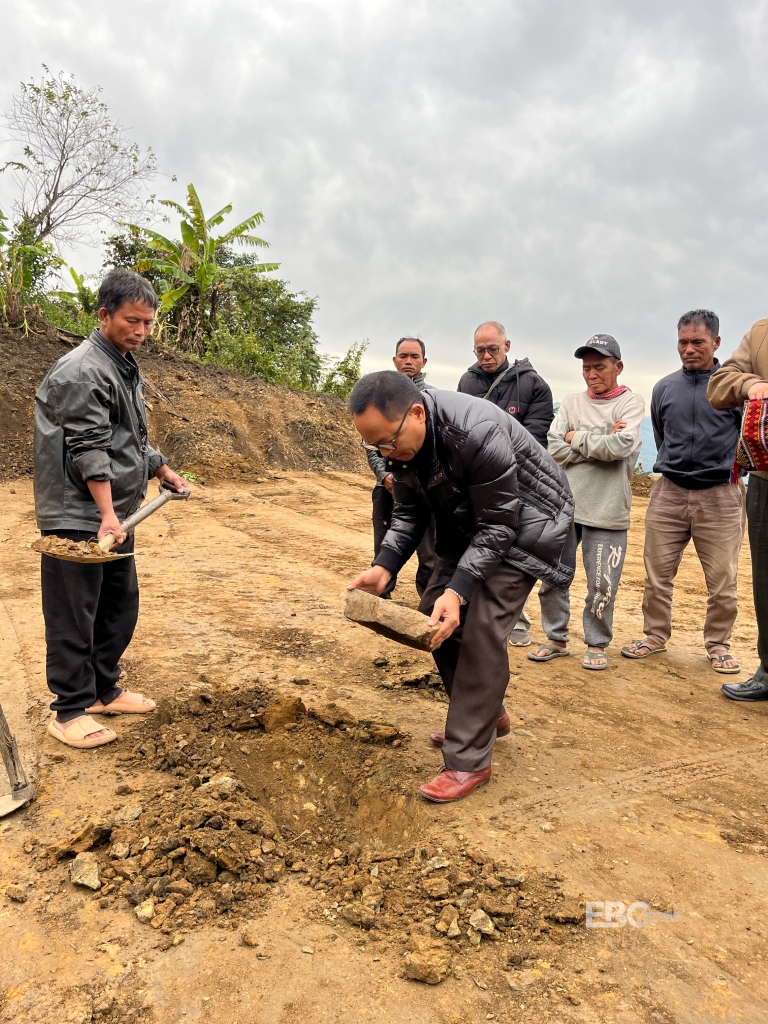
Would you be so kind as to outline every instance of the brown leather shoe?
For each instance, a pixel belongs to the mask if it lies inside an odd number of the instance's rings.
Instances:
[[[509,734],[511,730],[511,725],[509,715],[505,712],[498,721],[497,726],[497,739],[501,738]],[[445,731],[440,732],[431,732],[429,738],[433,744],[441,748],[445,741]]]
[[[467,796],[475,789],[488,783],[491,776],[491,765],[478,771],[470,772],[455,771],[445,768],[431,781],[419,787],[420,794],[431,802],[443,803],[457,801]]]

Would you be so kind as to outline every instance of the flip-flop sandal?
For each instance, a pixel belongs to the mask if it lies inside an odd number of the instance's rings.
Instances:
[[[654,654],[666,652],[667,650],[666,645],[656,646],[645,639],[636,641],[628,645],[621,648],[620,653],[625,657],[631,659],[644,659]],[[643,650],[647,653],[639,653]]]
[[[604,651],[591,651],[587,650],[584,655],[581,665],[585,669],[598,671],[607,669],[608,665],[608,661],[607,656]],[[601,661],[603,663],[597,663]]]
[[[102,704],[101,700],[86,710],[88,714],[140,714],[152,712],[156,707],[156,702],[143,696],[124,689],[118,698],[106,705]]]
[[[713,671],[719,674],[737,674],[741,671],[740,666],[734,659],[732,654],[728,653],[713,655],[708,655]],[[735,667],[723,668],[723,661],[731,660],[735,662]]]
[[[570,656],[570,650],[561,648],[558,644],[547,642],[537,645],[536,651],[527,654],[527,659],[536,662],[547,662],[557,658]],[[541,650],[545,650],[550,652],[543,656],[536,653]]]
[[[58,727],[55,723],[55,718],[52,718],[47,727],[48,734],[67,746],[80,749],[89,749],[104,745],[118,739],[117,734],[110,729],[106,729],[87,714],[63,724],[63,729]],[[92,735],[100,732],[107,734],[99,736]]]

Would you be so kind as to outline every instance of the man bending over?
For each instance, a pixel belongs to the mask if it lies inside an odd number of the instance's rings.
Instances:
[[[437,564],[419,608],[441,626],[432,641],[433,656],[450,701],[444,734],[432,734],[433,742],[442,747],[445,765],[436,778],[420,787],[421,795],[437,803],[459,800],[490,779],[492,744],[511,727],[503,705],[509,674],[506,640],[537,577],[555,587],[568,588],[574,566],[561,564],[562,550],[571,528],[574,507],[565,475],[529,433],[508,414],[482,399],[444,391],[419,391],[406,376],[390,371],[365,375],[355,386],[348,402],[364,446],[386,453],[392,465],[395,505],[391,524],[372,567],[358,576],[349,586],[378,595],[413,553],[433,513],[436,521]]]

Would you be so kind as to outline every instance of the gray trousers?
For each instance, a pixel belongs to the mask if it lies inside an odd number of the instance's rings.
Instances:
[[[562,556],[564,563],[569,561],[569,555],[575,559],[576,547],[581,544],[583,562],[587,579],[587,593],[583,617],[584,641],[588,646],[605,648],[613,639],[612,624],[615,601],[625,557],[627,531],[614,531],[574,524]],[[570,614],[570,595],[543,583],[539,593],[543,629],[548,639],[566,643],[569,638],[568,629]]]
[[[462,607],[460,627],[432,655],[450,700],[442,751],[447,768],[460,771],[476,771],[489,765],[496,736],[496,723],[504,712],[503,701],[509,679],[507,639],[535,583],[534,578],[511,566],[502,564],[487,580],[477,587],[468,605]],[[439,558],[419,607],[422,612],[430,615],[436,600],[443,594],[455,571],[456,561]]]

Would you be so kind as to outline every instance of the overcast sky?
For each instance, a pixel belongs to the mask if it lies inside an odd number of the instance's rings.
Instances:
[[[471,360],[472,331],[481,319],[500,319],[507,327],[514,355],[528,356],[559,397],[582,386],[573,350],[594,332],[614,333],[625,355],[625,382],[648,397],[654,381],[677,367],[675,320],[690,307],[712,307],[722,319],[723,351],[729,355],[750,323],[768,314],[767,69],[768,2],[708,0],[614,2],[559,0],[324,0],[134,1],[128,8],[87,0],[25,0],[1,6],[0,108],[7,108],[20,80],[40,75],[40,64],[75,74],[81,86],[102,85],[104,100],[142,146],[153,145],[160,169],[180,181],[156,180],[157,194],[182,199],[182,186],[193,180],[208,210],[233,200],[238,218],[260,209],[266,218],[261,230],[291,287],[320,297],[316,325],[324,349],[339,354],[355,341],[370,339],[365,369],[387,365],[396,337],[416,332],[427,342],[432,383],[451,388]],[[80,250],[73,260],[80,270],[98,271],[101,254]],[[9,206],[11,182],[0,176],[0,205]]]

